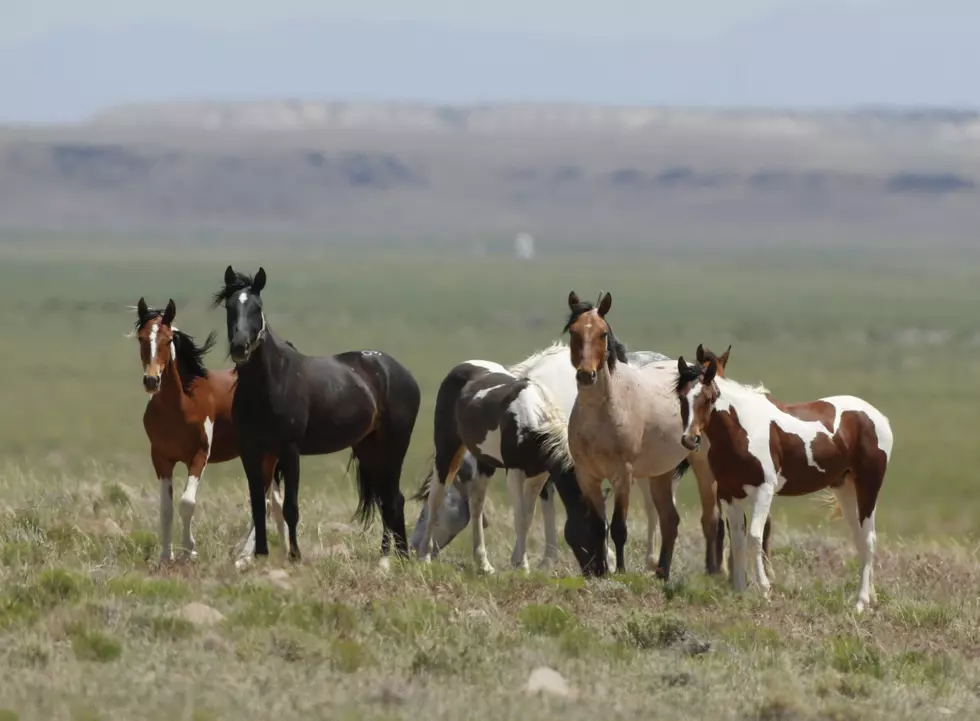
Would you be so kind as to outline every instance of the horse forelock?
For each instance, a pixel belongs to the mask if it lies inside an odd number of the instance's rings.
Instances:
[[[250,275],[237,271],[233,271],[235,278],[233,282],[224,284],[221,288],[212,295],[212,307],[216,307],[225,302],[237,293],[250,290],[254,282],[254,277]]]
[[[610,371],[614,370],[617,361],[628,365],[627,350],[626,345],[616,337],[610,323],[605,318],[601,318],[607,329],[607,347],[606,362]],[[570,315],[562,333],[570,332],[571,327],[585,313],[596,310],[596,306],[589,301],[580,300],[576,305],[570,307]]]

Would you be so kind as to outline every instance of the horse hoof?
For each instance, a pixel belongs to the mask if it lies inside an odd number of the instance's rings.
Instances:
[[[555,564],[555,560],[550,558],[543,558],[537,566],[537,570],[544,572],[550,572],[553,568]]]
[[[168,564],[174,561],[174,555],[172,552],[160,553],[159,560],[161,564]]]
[[[658,565],[654,570],[655,577],[661,580],[665,581],[669,580],[669,571],[666,570]]]
[[[198,553],[193,550],[185,550],[181,552],[179,559],[181,563],[192,562],[198,558]]]
[[[488,562],[486,562],[478,566],[478,572],[483,575],[494,575],[495,571],[494,567]]]
[[[243,571],[248,568],[251,564],[252,559],[247,557],[243,557],[236,560],[235,565],[236,570]]]

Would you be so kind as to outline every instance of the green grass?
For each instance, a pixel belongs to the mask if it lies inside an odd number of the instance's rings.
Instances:
[[[237,252],[232,245],[197,253],[97,252],[50,256],[0,251],[0,398],[0,666],[0,718],[436,718],[619,717],[751,719],[968,718],[980,712],[980,566],[977,555],[973,420],[980,396],[973,308],[980,266],[936,261],[920,267],[892,256],[823,257],[669,256],[606,259],[581,255],[523,265],[496,256],[475,267],[467,257],[419,252]],[[716,349],[733,344],[730,375],[743,381],[760,381],[785,401],[852,392],[876,404],[892,421],[897,444],[879,505],[878,610],[863,618],[851,613],[858,572],[845,528],[809,499],[778,499],[774,506],[774,594],[770,604],[702,575],[703,551],[694,485],[685,481],[677,494],[683,520],[672,580],[666,586],[641,569],[645,521],[638,498],[632,508],[627,576],[586,582],[564,547],[556,577],[508,571],[512,529],[502,481],[491,486],[487,547],[498,574],[487,579],[473,574],[468,530],[431,567],[397,562],[386,576],[376,569],[380,527],[363,534],[348,524],[356,502],[344,455],[304,459],[300,495],[302,564],[286,566],[274,532],[271,558],[240,574],[230,561],[249,524],[243,477],[238,461],[208,467],[199,492],[195,530],[200,556],[195,563],[158,568],[157,490],[140,421],[145,399],[136,343],[126,337],[140,295],[156,306],[175,298],[178,326],[200,338],[223,327],[223,314],[206,306],[228,262],[245,271],[267,267],[266,314],[275,329],[308,354],[380,347],[404,361],[423,385],[423,405],[402,480],[406,496],[415,489],[431,444],[432,405],[439,380],[452,365],[473,356],[514,363],[559,337],[569,289],[592,298],[603,288],[615,296],[610,321],[630,347],[692,357],[698,342]],[[557,668],[580,694],[575,701],[530,699],[519,691],[531,670],[542,663]],[[207,603],[225,619],[198,627],[179,613],[190,602]],[[916,329],[946,331],[934,344],[907,341]],[[529,539],[532,566],[544,549],[538,520]],[[270,582],[267,571],[286,567],[288,589]],[[222,343],[209,359],[211,367],[227,366]],[[405,504],[411,527],[419,506]]]

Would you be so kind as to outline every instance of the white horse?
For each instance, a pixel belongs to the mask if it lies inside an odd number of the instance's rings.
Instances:
[[[704,454],[692,452],[676,471],[639,482],[648,519],[647,532],[646,565],[651,571],[659,568],[665,560],[654,555],[654,538],[660,524],[674,537],[679,518],[676,508],[676,488],[684,469],[689,462],[697,477],[702,509],[702,526],[707,544],[706,565],[709,574],[720,570],[720,554],[715,550],[719,519],[713,479]],[[576,400],[578,390],[568,345],[558,342],[507,369],[516,376],[530,378],[546,388],[567,419]],[[432,531],[432,538],[436,551],[447,546],[469,522],[469,488],[476,475],[476,460],[467,451],[455,481],[446,491]],[[529,566],[526,554],[526,534],[521,531],[530,527],[537,499],[532,493],[526,504],[528,484],[535,481],[516,470],[508,470],[507,477],[514,517],[515,543],[511,559],[512,566],[527,570]],[[557,531],[554,501],[554,483],[549,481],[541,493],[545,541],[545,553],[538,567],[544,570],[552,568],[558,557]],[[639,367],[670,360],[667,356],[651,351],[627,353],[628,363]],[[428,516],[427,504],[423,504],[409,543],[417,551],[424,537]],[[427,498],[432,473],[430,468],[415,499]],[[607,543],[606,549],[610,562],[615,558]]]

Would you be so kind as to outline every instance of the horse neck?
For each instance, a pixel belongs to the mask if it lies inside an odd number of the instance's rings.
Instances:
[[[277,369],[281,362],[283,354],[282,350],[283,344],[267,325],[265,338],[252,355],[248,362],[238,367],[239,383],[243,380],[262,383],[266,383],[269,379],[278,376]]]
[[[618,382],[617,374],[610,370],[608,363],[604,362],[597,371],[597,377],[594,386],[578,389],[578,402],[581,406],[594,412],[609,410],[615,405]]]
[[[164,402],[171,403],[180,403],[185,396],[177,362],[175,358],[171,355],[161,375],[161,387],[158,395]]]

